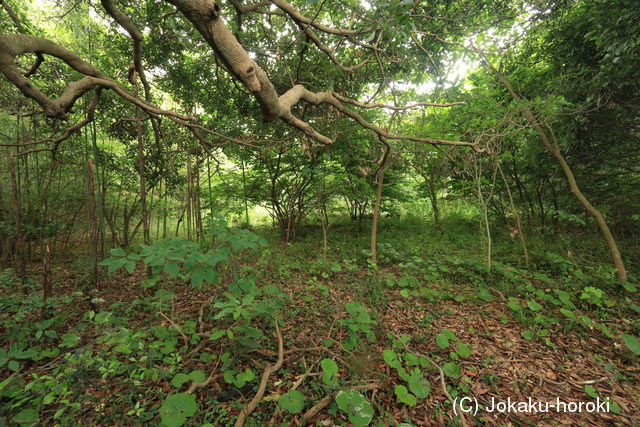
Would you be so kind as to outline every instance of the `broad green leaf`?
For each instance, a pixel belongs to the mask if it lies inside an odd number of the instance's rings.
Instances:
[[[304,398],[303,394],[296,390],[290,390],[279,397],[278,402],[279,406],[283,409],[291,413],[297,413],[303,410],[304,406]]]
[[[448,376],[455,379],[459,378],[462,374],[460,366],[458,364],[451,362],[443,364],[443,372]]]
[[[326,358],[321,361],[321,367],[326,374],[331,375],[335,375],[339,370],[339,368],[335,361],[329,358]]]
[[[193,370],[189,375],[189,379],[194,382],[198,383],[202,383],[206,380],[206,376],[204,372],[200,370]]]
[[[531,330],[524,330],[526,331],[522,331],[521,334],[526,340],[533,340],[535,336],[535,332]]]
[[[530,300],[527,302],[527,306],[533,311],[538,311],[542,309],[543,308],[539,303],[534,300]]]
[[[414,394],[417,398],[422,399],[426,398],[429,394],[431,390],[429,381],[423,377],[422,373],[418,370],[414,369],[408,379],[409,390]]]
[[[402,385],[397,385],[395,388],[395,393],[397,397],[401,402],[406,404],[410,406],[416,406],[417,402],[416,396],[408,392],[407,388]]]
[[[123,248],[119,247],[115,248],[113,248],[109,250],[110,255],[111,255],[115,257],[122,257],[126,256],[126,254]]]
[[[576,318],[575,314],[570,310],[565,308],[561,308],[560,311],[563,315],[567,317],[567,318],[574,319]]]
[[[449,345],[449,338],[447,338],[444,334],[440,334],[436,336],[436,343],[440,349],[446,349]]]
[[[14,416],[12,420],[16,423],[21,424],[25,424],[32,425],[38,423],[40,420],[38,411],[33,408],[24,409]]]
[[[350,422],[359,427],[367,426],[371,421],[373,417],[373,409],[370,403],[362,394],[357,391],[352,389],[339,391],[335,399],[340,409],[347,413]]]
[[[177,393],[167,397],[160,408],[160,416],[163,424],[168,427],[178,427],[183,425],[186,421],[186,419],[194,415],[197,411],[197,405],[195,395],[184,393]]]
[[[383,358],[386,363],[392,368],[396,369],[400,367],[401,367],[401,363],[398,359],[397,354],[395,351],[389,349],[385,349],[384,351],[383,349]]]
[[[469,357],[471,355],[471,351],[469,347],[464,343],[462,342],[458,342],[457,344],[457,348],[456,352],[460,357],[465,358]]]
[[[124,263],[124,267],[126,271],[130,274],[135,270],[135,266],[136,266],[135,262],[130,260],[128,260]]]
[[[171,382],[172,385],[177,388],[181,387],[183,384],[189,381],[189,376],[183,373],[179,373],[174,376],[174,377]]]
[[[336,375],[339,370],[338,365],[332,359],[326,358],[321,361],[321,367],[323,371],[322,379],[325,384],[331,387],[334,387],[338,385],[338,379]]]
[[[179,274],[180,270],[178,264],[174,262],[169,261],[165,263],[164,268],[165,271],[170,279],[176,278]]]
[[[482,286],[479,288],[478,295],[482,300],[489,302],[493,301],[493,297],[489,290],[486,288]]]
[[[227,330],[216,330],[218,331],[214,331],[209,338],[209,340],[214,341],[225,335],[226,331]]]
[[[637,338],[631,335],[627,334],[622,334],[621,337],[629,349],[631,349],[633,353],[637,354],[635,355],[640,355],[640,343],[637,339]]]
[[[62,341],[63,342],[59,345],[62,347],[69,348],[75,347],[78,343],[80,339],[79,335],[72,333],[68,333],[70,334],[66,334],[61,337]]]

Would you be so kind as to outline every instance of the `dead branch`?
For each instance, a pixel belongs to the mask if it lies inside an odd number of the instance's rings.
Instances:
[[[266,389],[267,383],[270,375],[271,375],[279,370],[283,363],[284,350],[283,347],[283,341],[278,322],[277,314],[274,318],[277,339],[278,341],[278,359],[274,365],[267,366],[264,370],[258,390],[253,398],[241,411],[233,427],[242,427],[244,424],[246,419],[256,408],[259,402],[262,398]]]
[[[187,346],[188,348],[188,339],[181,327],[178,325],[161,311],[157,312],[163,317],[180,333],[186,347]]]
[[[334,92],[331,92],[332,95],[342,102],[366,109],[383,108],[392,110],[397,111],[401,111],[425,106],[438,107],[449,107],[459,105],[465,105],[465,102],[442,103],[424,102],[420,102],[411,104],[404,106],[398,106],[379,103],[373,104],[369,104],[361,103],[355,100],[345,97]]]

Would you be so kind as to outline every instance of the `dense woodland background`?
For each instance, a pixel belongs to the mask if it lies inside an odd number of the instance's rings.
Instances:
[[[340,425],[639,425],[640,421],[638,268],[640,259],[640,3],[634,0],[499,0],[239,1],[0,0],[0,305],[0,425],[266,425],[270,423]],[[492,399],[586,401],[609,399],[609,413],[465,414],[453,411],[454,399],[469,396],[488,407]]]

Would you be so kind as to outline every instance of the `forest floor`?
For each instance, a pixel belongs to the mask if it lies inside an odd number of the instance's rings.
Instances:
[[[255,272],[259,286],[274,285],[287,296],[278,312],[283,348],[283,366],[268,377],[266,391],[246,425],[297,424],[307,421],[320,425],[359,423],[332,398],[339,389],[358,388],[374,408],[373,425],[585,425],[640,425],[640,376],[637,358],[618,336],[623,332],[638,336],[635,292],[620,292],[601,282],[604,295],[583,290],[596,281],[594,264],[552,256],[529,270],[498,262],[490,272],[483,268],[481,258],[450,250],[445,255],[396,231],[397,240],[382,246],[380,267],[369,266],[354,248],[353,236],[340,238],[324,260],[318,243],[305,239],[288,246],[272,242],[268,247],[240,260],[223,274],[221,284],[233,282],[233,273]],[[41,313],[34,309],[41,298],[34,284],[30,297],[9,292],[6,286],[0,291],[4,310],[0,332],[7,337],[9,354],[20,340],[20,331],[56,330],[46,336],[53,341],[62,336],[61,353],[32,360],[15,352],[5,359],[19,361],[19,367],[0,367],[0,390],[3,394],[0,420],[15,422],[36,412],[42,425],[113,425],[156,424],[162,402],[171,392],[186,391],[197,395],[198,414],[180,419],[186,425],[230,425],[256,393],[263,369],[277,361],[278,347],[273,324],[258,324],[266,332],[256,348],[244,348],[230,337],[199,341],[198,331],[215,331],[218,320],[208,314],[210,303],[220,298],[219,292],[176,285],[164,299],[139,285],[146,279],[146,271],[139,267],[131,274],[120,272],[103,278],[95,290],[82,285],[87,273],[71,262],[54,266],[54,320],[51,325],[38,325]],[[494,402],[522,402],[530,399],[536,402],[593,402],[609,398],[608,412],[564,412],[553,407],[541,413],[489,413]],[[468,397],[481,404],[477,413],[457,419],[448,399]],[[211,380],[206,386],[188,388],[174,381],[180,372],[201,372]],[[286,410],[275,402],[293,388],[304,395],[304,408]],[[235,379],[220,367],[220,353],[232,348]],[[339,368],[331,382],[322,360],[334,360]],[[398,395],[398,385],[418,393],[418,400]],[[416,373],[426,390],[407,380],[407,372]],[[249,369],[253,373],[243,385],[239,375]],[[98,320],[100,313],[112,313],[114,321]],[[30,270],[37,281],[41,266],[32,264]],[[359,315],[357,307],[364,307],[367,316]],[[40,350],[47,345],[32,342]],[[46,381],[56,381],[57,389]]]

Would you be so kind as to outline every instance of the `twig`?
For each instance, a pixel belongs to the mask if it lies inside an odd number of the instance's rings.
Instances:
[[[447,389],[444,372],[442,368],[434,360],[427,356],[413,351],[396,335],[394,335],[399,342],[401,342],[407,351],[418,357],[426,359],[427,361],[438,369],[440,376],[441,387],[444,394],[453,406],[455,401],[450,394]],[[468,425],[464,416],[460,415],[460,421],[463,427],[467,427]]]
[[[220,376],[220,374],[214,374],[219,364],[222,354],[222,350],[221,350],[215,365],[212,370],[208,378],[203,382],[192,382],[192,383],[187,391],[188,394],[192,394],[197,388],[204,387],[212,382]]]
[[[259,402],[262,398],[266,389],[269,376],[279,370],[283,363],[284,353],[282,335],[279,328],[277,314],[274,318],[275,327],[278,344],[278,358],[275,364],[266,367],[263,373],[259,387],[253,399],[241,411],[233,427],[242,427],[244,424],[246,419],[256,408]]]
[[[164,312],[159,311],[158,314],[159,314],[167,320],[181,335],[183,339],[185,346],[189,347],[188,346],[189,341],[187,337],[180,326],[178,325],[163,313]]]

